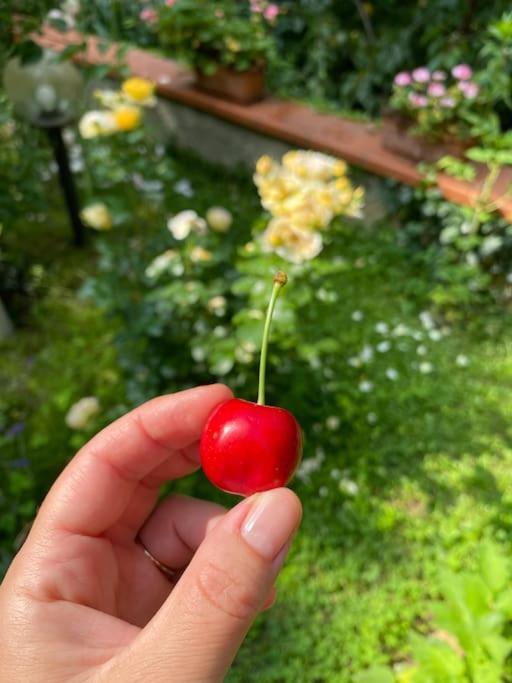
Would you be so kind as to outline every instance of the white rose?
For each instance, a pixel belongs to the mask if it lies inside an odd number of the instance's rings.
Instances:
[[[482,242],[480,249],[480,253],[485,257],[490,255],[497,251],[501,248],[503,244],[503,240],[500,236],[494,235],[490,235],[485,238]]]
[[[86,427],[92,417],[99,413],[100,409],[100,405],[98,399],[95,397],[84,397],[71,406],[65,418],[66,425],[72,429],[80,430]]]
[[[212,230],[223,233],[228,231],[233,221],[232,215],[230,211],[222,207],[211,207],[206,214],[206,219]]]
[[[96,203],[90,205],[82,210],[80,215],[83,221],[87,226],[99,231],[106,231],[111,229],[113,224],[112,217],[108,208],[104,203]]]
[[[210,311],[215,314],[221,316],[226,312],[227,301],[225,297],[220,295],[214,297],[210,299],[207,306]]]
[[[152,280],[157,278],[168,269],[170,265],[178,256],[177,252],[173,250],[166,250],[166,251],[154,258],[145,270],[145,275]]]
[[[205,220],[198,215],[196,211],[192,210],[185,210],[170,218],[167,223],[168,229],[176,240],[183,240],[187,238],[193,230],[203,234],[206,231],[207,227]]]
[[[92,110],[84,114],[80,120],[78,126],[80,134],[84,139],[89,139],[104,135],[108,135],[114,133],[118,130],[118,127],[113,113],[109,111]]]

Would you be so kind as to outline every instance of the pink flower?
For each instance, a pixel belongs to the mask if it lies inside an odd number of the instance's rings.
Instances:
[[[264,18],[268,21],[272,21],[276,19],[280,12],[279,6],[275,4],[270,4],[264,11]]]
[[[431,76],[430,70],[426,67],[420,67],[415,69],[412,73],[412,77],[416,82],[421,83],[425,83],[429,81]]]
[[[403,87],[411,84],[412,81],[411,76],[408,72],[400,72],[395,75],[394,80],[394,84],[400,87]]]
[[[165,2],[166,6],[171,7],[174,5],[176,0],[165,0]]]
[[[446,87],[441,83],[437,82],[435,83],[431,83],[428,87],[427,92],[429,96],[436,97],[443,97],[446,93]]]
[[[410,103],[413,107],[422,108],[426,107],[428,104],[428,98],[423,95],[416,93],[410,93],[408,97]]]
[[[456,103],[453,97],[445,97],[440,100],[441,107],[442,105],[444,108],[448,108],[450,109],[455,107]]]
[[[472,99],[476,98],[480,91],[479,87],[476,83],[469,81],[463,81],[458,83],[459,88],[467,99]]]
[[[470,66],[466,64],[460,64],[453,67],[451,72],[454,77],[464,81],[468,80],[473,76],[473,72]]]
[[[149,24],[157,23],[158,17],[157,11],[151,8],[147,7],[141,11],[139,16],[141,20]]]
[[[435,70],[432,74],[432,80],[437,81],[442,81],[446,80],[447,76],[446,72],[441,70]]]

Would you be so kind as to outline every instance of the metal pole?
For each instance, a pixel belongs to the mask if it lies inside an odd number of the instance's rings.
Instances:
[[[0,339],[4,339],[13,333],[14,328],[13,324],[5,307],[1,299],[0,300]]]
[[[62,134],[62,127],[56,126],[46,128],[53,149],[59,173],[59,178],[66,203],[73,232],[73,241],[76,246],[82,246],[85,241],[85,232],[83,224],[80,218],[80,209],[75,185],[70,166],[67,148],[64,142]]]

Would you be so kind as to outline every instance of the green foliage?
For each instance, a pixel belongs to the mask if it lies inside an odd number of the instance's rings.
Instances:
[[[475,80],[456,78],[445,71],[437,71],[437,79],[429,71],[425,71],[425,81],[418,82],[414,77],[414,73],[404,72],[396,77],[408,77],[409,83],[395,82],[389,105],[412,123],[411,132],[432,140],[473,140],[481,138],[489,129],[490,122],[495,128],[499,126],[493,118],[492,107],[494,103],[489,92],[482,91],[478,84],[479,74],[475,74]]]
[[[469,149],[467,153],[468,159],[486,165],[486,174],[483,179],[480,193],[473,206],[459,206],[445,200],[437,187],[435,171],[426,167],[426,180],[424,186],[416,190],[405,190],[400,193],[405,198],[401,210],[405,226],[402,240],[422,250],[417,253],[418,260],[429,263],[439,283],[431,292],[432,299],[437,305],[445,307],[468,305],[492,297],[502,300],[510,300],[512,275],[512,226],[509,219],[502,216],[498,209],[495,187],[501,170],[510,162],[510,134],[487,137],[486,145]],[[435,165],[438,169],[449,175],[468,181],[474,180],[476,168],[467,162],[450,157],[444,157]]]
[[[509,14],[499,15],[510,9],[507,0],[498,0],[492,3],[468,3],[463,0],[436,0],[418,5],[417,1],[377,3],[360,2],[339,3],[334,0],[279,0],[281,12],[278,22],[268,27],[259,15],[249,20],[249,3],[223,0],[213,3],[199,3],[192,0],[181,0],[169,8],[162,2],[149,3],[144,6],[120,1],[94,0],[82,3],[79,15],[52,20],[68,26],[70,21],[81,30],[98,35],[105,41],[115,40],[164,50],[205,71],[212,71],[217,63],[223,63],[241,70],[263,60],[270,62],[269,79],[274,89],[295,98],[306,99],[318,106],[379,115],[390,94],[394,74],[418,64],[430,64],[434,69],[449,68],[459,62],[477,62],[481,87],[497,105],[497,112],[507,128],[510,124],[510,82],[511,74]],[[55,1],[37,4],[37,12],[27,12],[33,29]],[[155,22],[141,19],[142,9],[161,14],[160,27]],[[12,14],[8,12],[3,27],[12,27]],[[216,10],[224,11],[224,17],[214,15]],[[12,44],[10,37],[0,43]],[[479,115],[479,123],[484,124],[486,120]]]
[[[0,4],[0,72],[3,71],[6,61],[15,54],[20,54],[29,60],[38,52],[38,47],[27,38],[31,33],[38,30],[48,12],[57,4],[57,0],[9,0]]]
[[[418,64],[429,64],[436,69],[450,67],[460,62],[473,62],[476,51],[486,44],[488,24],[510,7],[507,1],[488,3],[468,3],[463,0],[436,0],[418,4],[416,1],[376,3],[299,0],[281,3],[287,10],[276,29],[279,54],[283,56],[279,70],[275,70],[273,77],[275,85],[293,96],[333,102],[343,109],[359,109],[374,115],[379,114],[390,93],[394,74]],[[502,93],[511,91],[495,85]],[[482,56],[482,60],[487,59],[487,51]]]
[[[499,545],[491,541],[484,541],[478,550],[478,571],[457,573],[446,571],[440,576],[440,589],[442,600],[430,604],[433,631],[427,637],[412,633],[410,641],[414,664],[393,676],[391,670],[382,669],[364,672],[358,680],[382,682],[437,683],[497,683],[510,679],[507,659],[512,649],[508,626],[512,621],[512,597],[510,560]]]
[[[25,218],[29,206],[31,219],[41,216],[47,204],[47,199],[41,182],[44,177],[49,178],[55,171],[49,168],[50,152],[41,133],[25,124],[12,118],[12,112],[3,93],[0,90],[0,185],[1,189],[0,194],[0,297],[9,308],[13,314],[22,313],[26,297],[37,288],[38,274],[20,253],[4,250],[4,244],[7,233],[12,230],[15,223]]]
[[[395,683],[394,677],[389,668],[377,666],[360,673],[355,676],[354,683]]]
[[[269,24],[260,13],[251,13],[248,4],[240,3],[235,0],[218,0],[199,5],[195,0],[181,0],[171,6],[160,8],[158,27],[160,39],[164,48],[172,55],[205,73],[214,73],[220,64],[242,71],[265,64],[273,54],[273,43],[269,34]]]
[[[82,2],[80,12],[77,18],[77,24],[79,29],[86,33],[97,35],[105,41],[128,42],[142,47],[155,45],[155,35],[149,24],[140,20],[140,15],[143,5],[139,3],[126,2],[122,0],[90,0]]]
[[[410,652],[408,637],[413,625],[428,633],[429,602],[439,594],[439,567],[475,573],[478,545],[490,535],[507,544],[512,536],[510,423],[512,383],[510,319],[498,308],[431,310],[430,292],[439,284],[431,265],[393,223],[411,207],[400,205],[378,224],[340,220],[325,235],[325,251],[308,265],[287,267],[291,280],[279,302],[270,347],[268,401],[296,410],[306,434],[305,460],[293,485],[304,503],[305,519],[279,583],[277,605],[258,619],[229,674],[229,683],[337,681],[348,683],[363,669],[405,661]],[[67,221],[48,154],[32,161],[33,178],[22,190],[43,192],[47,202],[34,214],[19,209],[14,196],[6,203],[6,215],[13,215],[2,235],[2,251],[26,264],[36,279],[14,338],[3,343],[0,358],[0,470],[9,495],[0,499],[2,561],[4,569],[51,482],[74,452],[103,425],[153,394],[219,378],[229,383],[239,396],[251,399],[256,395],[257,355],[261,324],[273,270],[286,264],[261,252],[258,241],[265,222],[249,172],[238,169],[234,173],[165,147],[142,131],[80,143],[67,133],[82,201],[103,200],[115,216],[110,233],[90,233],[86,250],[71,250]],[[210,207],[220,203],[230,210],[235,220],[227,233],[193,233],[183,241],[175,240],[167,228],[168,218],[188,208],[204,217]],[[102,410],[84,430],[69,430],[64,419],[71,405],[84,396],[97,396]],[[233,505],[198,473],[171,488]],[[154,258],[170,248],[179,255],[159,277],[145,271]],[[199,246],[213,253],[210,261],[194,260],[191,253]],[[28,156],[33,140],[25,139],[18,154]],[[211,299],[222,294],[227,305],[212,308]],[[439,231],[426,216],[418,224]]]
[[[512,13],[508,12],[491,23],[485,37],[481,50],[481,57],[486,66],[481,75],[482,84],[491,94],[492,100],[502,105],[500,111],[506,122],[510,125],[510,109],[512,105],[511,95],[512,91]]]

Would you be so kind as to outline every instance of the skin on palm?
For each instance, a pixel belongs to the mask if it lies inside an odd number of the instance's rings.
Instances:
[[[290,491],[277,492],[279,507],[284,513],[281,535],[272,551],[272,560],[254,551],[242,537],[243,527],[262,501],[246,501],[227,513],[217,505],[184,497],[170,498],[155,508],[161,483],[187,474],[198,468],[198,439],[207,417],[217,405],[231,398],[230,391],[220,385],[195,389],[151,401],[99,433],[70,463],[45,500],[27,541],[10,568],[0,590],[0,616],[3,634],[0,644],[0,679],[30,681],[111,680],[168,680],[170,667],[175,680],[221,681],[257,611],[273,600],[272,585],[284,558],[287,543],[300,521],[300,504]],[[176,587],[147,559],[136,535],[163,562],[176,569],[189,565]],[[217,649],[198,659],[187,656],[187,643],[195,632],[200,646]],[[212,639],[204,639],[205,623],[214,633]]]

